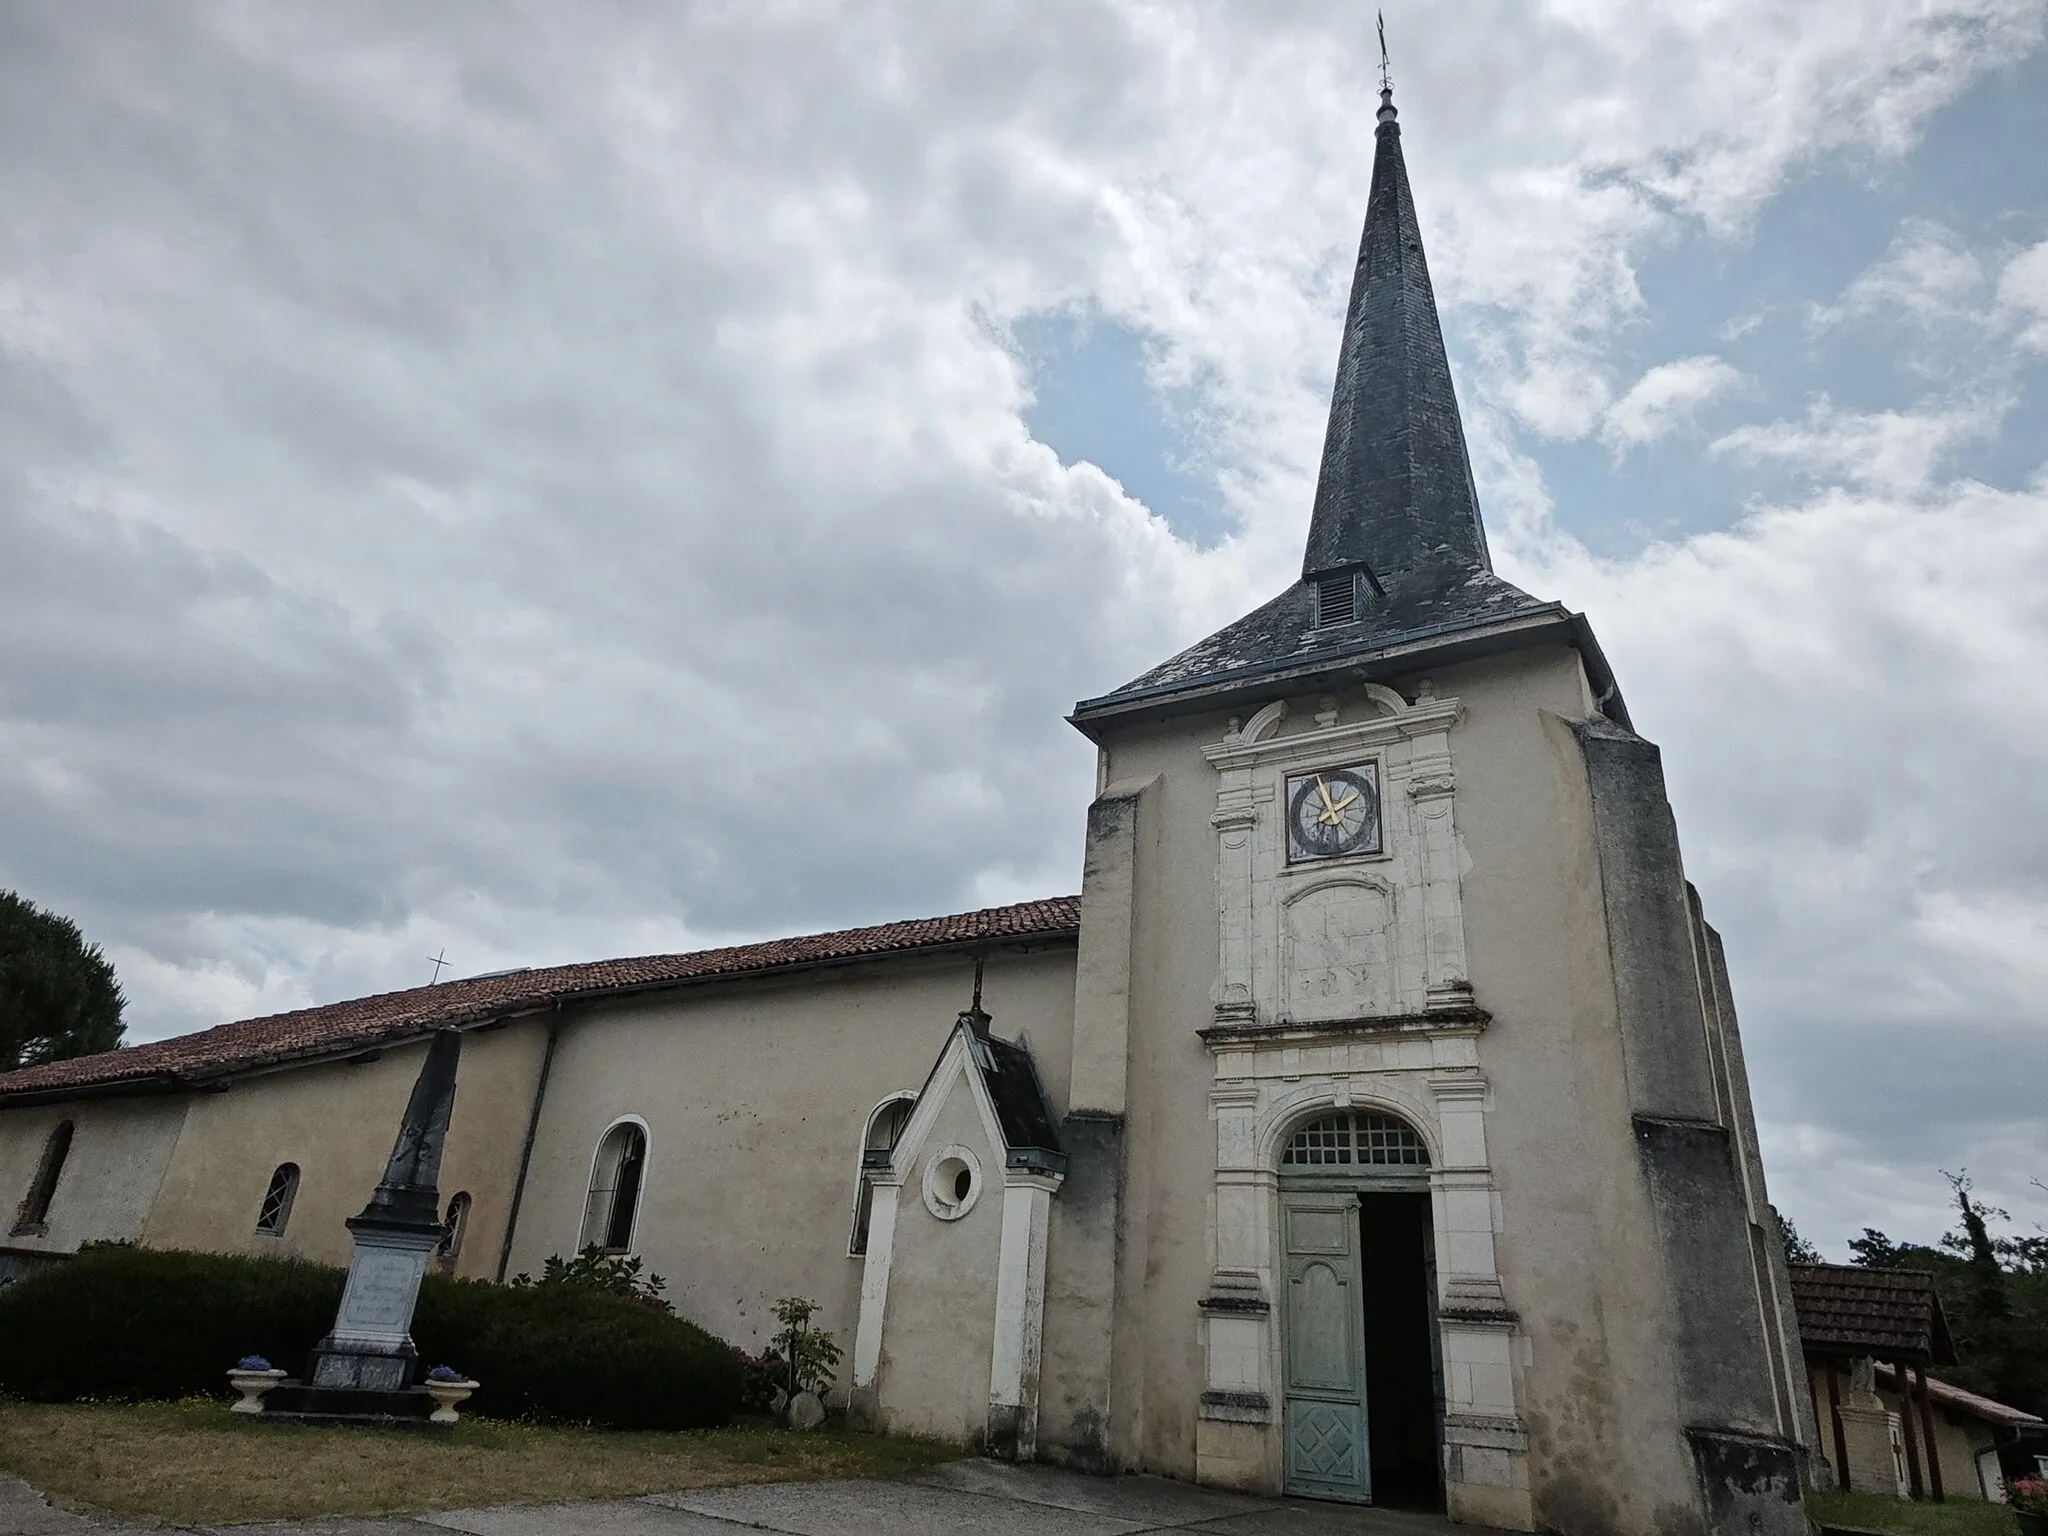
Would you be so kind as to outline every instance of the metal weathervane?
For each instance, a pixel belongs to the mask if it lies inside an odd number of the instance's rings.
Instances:
[[[1386,39],[1384,12],[1380,10],[1377,14],[1378,38],[1382,57],[1381,68],[1381,87],[1383,91],[1391,92],[1392,88],[1389,56]]]

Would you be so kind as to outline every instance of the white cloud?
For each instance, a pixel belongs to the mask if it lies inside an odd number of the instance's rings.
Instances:
[[[2001,315],[2017,326],[2016,344],[2035,351],[2048,352],[2048,239],[2011,258],[2001,273],[1997,291],[1998,307]]]
[[[1817,479],[1837,478],[1856,487],[1905,492],[1928,484],[1944,457],[1965,441],[1993,437],[2011,401],[2001,398],[1968,399],[1943,405],[1927,404],[1910,409],[1861,412],[1838,410],[1825,395],[1814,401],[1804,422],[1781,421],[1737,428],[1711,443],[1709,451],[1758,463],[1775,463]]]
[[[1603,412],[1599,438],[1617,454],[1657,441],[1691,421],[1699,408],[1741,382],[1742,374],[1717,356],[1701,354],[1652,367]]]
[[[1926,326],[1964,320],[1980,324],[1985,306],[1987,281],[1983,263],[1955,232],[1924,218],[1908,217],[1884,257],[1856,277],[1833,306],[1812,306],[1808,320],[1818,328],[1832,327],[1852,318],[1897,314]]]

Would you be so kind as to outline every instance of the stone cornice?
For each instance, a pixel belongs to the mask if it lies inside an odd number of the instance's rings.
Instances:
[[[1396,711],[1345,724],[1317,728],[1310,731],[1248,740],[1243,734],[1203,747],[1204,757],[1219,770],[1254,767],[1261,763],[1324,755],[1344,748],[1365,749],[1397,740],[1448,731],[1462,715],[1462,704],[1457,698],[1430,698]]]
[[[1235,1045],[1306,1042],[1322,1038],[1368,1034],[1419,1034],[1427,1036],[1470,1035],[1484,1030],[1491,1023],[1491,1013],[1475,1004],[1422,1012],[1315,1021],[1283,1020],[1270,1023],[1220,1023],[1196,1031],[1212,1048]]]

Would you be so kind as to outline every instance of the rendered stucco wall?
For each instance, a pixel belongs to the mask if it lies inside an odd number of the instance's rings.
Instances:
[[[537,1272],[547,1256],[576,1248],[594,1148],[607,1127],[629,1114],[646,1120],[650,1144],[635,1247],[682,1315],[752,1352],[763,1348],[777,1329],[769,1308],[779,1296],[803,1295],[822,1303],[820,1322],[851,1355],[858,1317],[862,1261],[847,1254],[862,1132],[871,1109],[886,1096],[919,1090],[971,995],[974,960],[967,954],[869,964],[741,985],[663,993],[596,1006],[567,1022],[561,1033],[514,1245],[511,1270]],[[1067,942],[1024,953],[997,951],[986,960],[983,1001],[998,1036],[1025,1035],[1056,1112],[1066,1106],[1073,1012],[1074,947]],[[978,1386],[977,1433],[988,1410],[986,1357]],[[839,1393],[850,1383],[850,1364],[840,1372]]]
[[[426,1048],[422,1041],[389,1048],[373,1061],[311,1065],[242,1079],[226,1092],[194,1095],[143,1237],[150,1246],[295,1256],[345,1265],[353,1248],[343,1222],[361,1210],[381,1176]],[[462,1190],[474,1201],[458,1265],[461,1274],[489,1277],[495,1266],[544,1036],[544,1022],[524,1019],[500,1029],[465,1033],[456,1098],[439,1179],[443,1200]],[[302,1179],[285,1232],[277,1237],[256,1233],[255,1222],[271,1173],[285,1161],[298,1163]]]
[[[134,1241],[140,1237],[170,1161],[186,1109],[183,1100],[156,1097],[94,1100],[0,1110],[0,1247],[67,1255],[87,1241]],[[10,1233],[53,1129],[68,1119],[74,1126],[72,1141],[50,1205],[44,1233]]]

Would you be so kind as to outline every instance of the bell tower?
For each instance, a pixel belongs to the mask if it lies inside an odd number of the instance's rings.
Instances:
[[[1657,748],[1638,736],[1587,620],[1493,573],[1390,86],[1380,90],[1373,173],[1300,578],[1266,604],[1111,693],[1078,703],[1071,719],[1102,754],[1085,864],[1066,1187],[1050,1233],[1040,1449],[1082,1465],[1148,1468],[1230,1486],[1368,1503],[1440,1504],[1456,1520],[1519,1529],[1803,1533],[1802,1460],[1812,1440],[1782,1253],[1768,1207],[1723,951],[1684,875]]]

